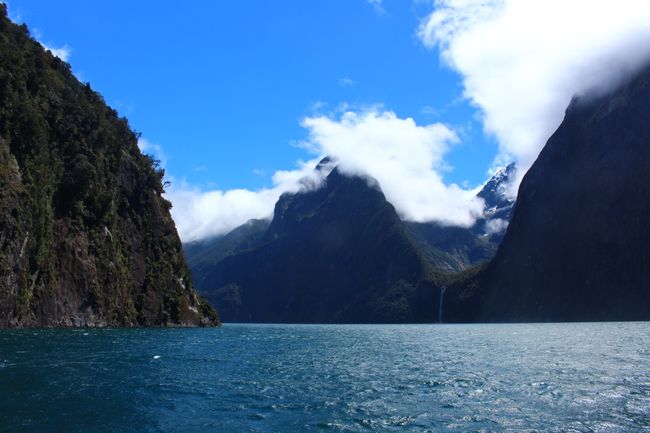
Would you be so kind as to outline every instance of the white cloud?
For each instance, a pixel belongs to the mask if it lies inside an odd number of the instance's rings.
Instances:
[[[222,190],[204,190],[183,180],[176,179],[172,176],[166,175],[165,179],[171,182],[164,196],[173,203],[172,214],[180,236],[185,243],[224,234],[251,219],[270,218],[276,202],[282,193],[287,192],[293,193],[319,187],[323,178],[322,173],[317,173],[313,170],[319,159],[315,159],[305,162],[299,161],[296,169],[287,171],[276,171],[272,178],[274,186],[254,191],[244,189]],[[168,160],[163,148],[159,145],[141,137],[137,143],[141,152],[153,156],[164,169]],[[194,171],[206,171],[206,166],[197,166]]]
[[[322,180],[322,174],[314,172],[314,168],[317,163],[318,159],[305,162],[299,162],[297,169],[286,171],[276,171],[272,178],[274,187],[254,191],[243,189],[205,191],[184,181],[177,182],[173,178],[165,196],[173,203],[172,214],[181,238],[185,243],[224,234],[251,219],[271,218],[274,206],[282,193],[287,192],[293,193],[318,187]]]
[[[44,37],[40,29],[35,28],[31,30],[31,36],[35,39],[42,45],[44,49],[50,51],[52,54],[67,63],[72,53],[72,48],[66,44],[58,48],[52,45],[43,42]],[[17,22],[17,21],[12,19],[12,21]]]
[[[383,7],[383,0],[367,0],[367,4],[368,3],[373,6],[374,9],[376,13],[380,14],[384,14],[385,13],[385,9]]]
[[[496,218],[486,221],[485,227],[486,235],[491,235],[500,233],[504,232],[507,228],[510,223],[504,219]]]
[[[296,169],[276,172],[272,175],[273,187],[253,191],[244,189],[207,191],[182,181],[172,180],[165,196],[173,203],[172,214],[184,243],[224,234],[252,218],[272,218],[274,206],[281,194],[314,189],[320,186],[328,170],[317,172],[313,169],[324,155],[328,155],[334,158],[342,172],[352,175],[367,174],[377,179],[385,195],[404,219],[415,221],[437,221],[443,224],[469,226],[483,210],[483,201],[474,199],[477,190],[464,189],[454,184],[446,185],[440,173],[448,169],[442,157],[458,140],[454,132],[443,124],[418,125],[410,118],[404,119],[397,117],[395,113],[374,108],[356,112],[348,111],[338,116],[316,116],[304,118],[301,125],[308,130],[308,139],[298,144],[316,157],[310,161],[298,162]],[[151,143],[141,140],[142,149],[155,149]]]
[[[385,195],[404,219],[415,221],[437,221],[443,224],[469,226],[482,211],[483,203],[472,199],[477,191],[464,189],[455,184],[445,185],[441,173],[448,168],[442,158],[450,147],[458,141],[456,134],[443,124],[418,125],[410,118],[404,119],[397,117],[394,112],[371,109],[361,112],[344,112],[339,119],[325,116],[309,117],[303,120],[302,125],[309,131],[309,139],[304,144],[312,153],[332,156],[339,160],[341,171],[350,174],[368,174],[377,179]]]
[[[167,158],[161,146],[157,144],[151,142],[146,139],[142,137],[138,139],[138,146],[141,152],[150,155],[154,158],[159,161],[161,167],[165,168],[167,164]]]
[[[338,80],[339,85],[343,87],[350,87],[354,86],[355,82],[355,81],[349,78],[345,77]]]
[[[435,108],[429,105],[425,105],[422,109],[421,112],[426,115],[433,116],[435,117],[440,115],[441,110]]]
[[[549,137],[561,122],[565,109],[573,95],[610,87],[623,77],[643,65],[650,57],[650,1],[643,0],[505,0],[439,0],[434,2],[434,10],[420,26],[418,35],[427,47],[440,47],[442,59],[463,76],[464,95],[481,110],[486,132],[496,136],[500,144],[499,161],[514,159],[523,172],[530,166]]]
[[[46,44],[40,41],[39,41],[44,48],[49,51],[55,56],[59,58],[64,62],[68,62],[72,51],[72,49],[67,45],[57,48]]]

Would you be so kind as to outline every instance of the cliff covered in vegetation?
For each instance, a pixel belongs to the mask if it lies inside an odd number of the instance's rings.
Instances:
[[[30,36],[26,27],[13,24],[7,17],[6,5],[0,5],[0,326],[117,326],[212,325],[219,323],[215,311],[195,293],[174,223],[170,216],[170,203],[163,198],[162,171],[150,157],[140,153],[137,145],[138,135],[131,130],[126,120],[105,104],[101,96],[75,78],[68,65],[47,51]]]

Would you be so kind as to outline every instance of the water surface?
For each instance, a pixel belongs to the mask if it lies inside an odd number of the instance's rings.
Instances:
[[[226,325],[220,329],[0,330],[0,431],[5,432],[398,432],[650,432],[650,323],[594,323],[584,324],[488,325]]]

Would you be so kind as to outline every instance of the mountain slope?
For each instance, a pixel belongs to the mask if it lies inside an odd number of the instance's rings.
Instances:
[[[471,228],[460,227],[442,226],[436,223],[426,223],[404,222],[405,226],[430,264],[435,268],[448,272],[457,272],[478,264],[486,262],[495,254],[497,245],[491,241],[490,237],[475,233]]]
[[[426,322],[435,320],[434,290],[437,282],[443,278],[430,270],[425,260],[403,226],[392,205],[388,203],[372,179],[344,176],[335,168],[326,178],[324,186],[316,190],[281,197],[275,208],[274,218],[257,247],[226,257],[201,276],[195,274],[201,291],[216,305],[225,321],[280,322],[334,322],[363,323]]]
[[[521,183],[512,221],[497,255],[487,269],[455,287],[449,299],[448,316],[458,320],[535,321],[632,320],[650,319],[650,179],[650,68],[646,68],[629,82],[604,96],[574,98],[567,110],[563,122],[550,139]]]
[[[443,226],[435,222],[423,223],[408,222],[404,223],[412,237],[417,241],[419,246],[433,268],[451,272],[461,271],[488,261],[493,257],[511,218],[514,201],[506,196],[506,190],[515,171],[514,162],[495,173],[476,196],[485,202],[485,214],[477,220],[473,226],[468,228],[462,227]]]
[[[216,237],[205,240],[188,243],[183,246],[188,264],[194,277],[194,282],[197,287],[202,287],[202,282],[201,278],[207,274],[209,270],[225,257],[239,253],[256,247],[262,243],[265,234],[271,221],[259,219],[252,219],[223,236]]]
[[[149,157],[142,155],[137,146],[137,136],[88,84],[83,85],[73,76],[68,65],[55,57],[30,37],[26,27],[13,24],[7,18],[5,5],[0,5],[0,326],[125,326],[218,324],[217,313],[194,292],[177,233],[169,213],[170,203],[162,198],[162,173]]]

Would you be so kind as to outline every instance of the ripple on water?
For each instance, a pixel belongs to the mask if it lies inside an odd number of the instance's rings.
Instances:
[[[0,330],[0,426],[7,431],[54,431],[81,432],[97,430],[97,425],[110,432],[159,432],[245,431],[258,432],[330,431],[345,432],[650,432],[650,335],[647,322],[623,324],[603,324],[360,326],[226,325],[221,329],[120,330],[112,329],[75,331],[55,330],[30,331]]]

